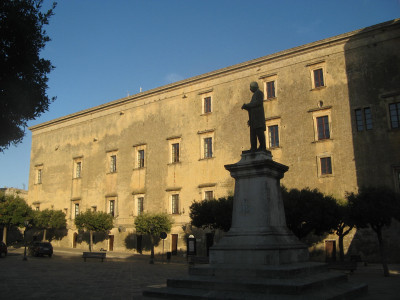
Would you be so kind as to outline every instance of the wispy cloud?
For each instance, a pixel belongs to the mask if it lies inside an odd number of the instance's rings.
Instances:
[[[298,35],[308,35],[313,33],[317,31],[320,26],[321,26],[322,22],[320,19],[318,19],[306,24],[298,24],[295,26],[295,30]]]
[[[171,83],[179,81],[184,79],[184,77],[176,73],[170,73],[165,76],[165,80],[167,83]]]

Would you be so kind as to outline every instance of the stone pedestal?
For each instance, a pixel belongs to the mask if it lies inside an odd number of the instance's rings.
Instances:
[[[280,180],[288,169],[287,166],[274,162],[269,152],[251,152],[242,154],[242,158],[238,163],[224,166],[235,180],[235,189],[232,220],[232,225],[229,231],[218,244],[210,248],[210,264],[249,265],[277,265],[308,261],[308,251],[306,246],[297,239],[288,229],[286,225],[283,203],[280,190]]]
[[[165,287],[156,286],[147,288],[143,293],[146,297],[176,299],[319,299],[352,299],[357,295],[365,293],[368,285],[348,282],[345,274],[329,271],[326,264],[309,262],[307,247],[298,240],[288,229],[286,225],[283,203],[280,190],[280,180],[288,169],[287,166],[274,162],[269,152],[242,153],[242,158],[238,163],[224,166],[235,180],[235,190],[231,230],[215,245],[210,248],[210,263],[206,265],[198,265],[190,267],[188,276],[175,279],[168,279]]]

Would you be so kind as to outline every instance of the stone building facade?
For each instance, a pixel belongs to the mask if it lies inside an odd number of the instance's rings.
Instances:
[[[242,150],[250,148],[247,112],[241,110],[242,104],[250,100],[249,82],[256,81],[265,94],[266,140],[274,160],[290,167],[281,183],[290,188],[313,187],[337,197],[343,197],[346,191],[356,191],[360,186],[371,184],[387,185],[399,191],[400,157],[400,86],[400,19],[391,21],[301,46],[184,80],[111,102],[31,127],[32,141],[29,187],[29,203],[38,209],[50,208],[61,209],[66,213],[69,225],[68,235],[58,243],[63,246],[86,247],[79,239],[73,222],[76,214],[87,209],[106,211],[114,215],[114,227],[100,246],[113,250],[138,249],[140,242],[134,232],[134,218],[142,212],[167,212],[174,218],[174,226],[165,243],[166,252],[185,249],[185,231],[189,222],[189,207],[193,201],[233,194],[234,182],[223,165],[238,162]]]

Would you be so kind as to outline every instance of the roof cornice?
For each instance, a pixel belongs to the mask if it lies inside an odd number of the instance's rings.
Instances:
[[[107,110],[125,103],[129,103],[153,95],[163,93],[167,91],[171,91],[191,84],[209,79],[218,77],[222,75],[240,70],[244,70],[266,62],[292,56],[302,52],[306,52],[311,50],[345,42],[352,38],[361,38],[370,33],[377,30],[382,30],[389,27],[400,27],[400,18],[382,23],[335,36],[289,49],[248,61],[206,73],[146,91],[127,97],[116,100],[97,106],[68,115],[33,126],[29,127],[29,130],[33,131],[65,122],[95,113],[100,111]]]

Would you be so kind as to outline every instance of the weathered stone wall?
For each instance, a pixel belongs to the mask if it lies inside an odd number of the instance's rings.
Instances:
[[[171,233],[178,234],[178,249],[186,249],[184,227],[189,221],[189,207],[192,202],[204,200],[204,191],[213,191],[216,198],[233,193],[235,183],[223,166],[239,161],[241,152],[250,146],[246,112],[240,109],[243,103],[250,100],[249,82],[257,81],[262,89],[269,78],[276,79],[276,97],[265,101],[266,124],[279,124],[280,147],[271,149],[274,160],[290,167],[281,183],[290,188],[302,188],[307,186],[343,198],[346,191],[356,191],[361,183],[377,181],[393,186],[393,165],[400,165],[400,152],[393,149],[399,140],[398,132],[388,132],[387,101],[379,97],[393,91],[399,78],[390,64],[398,64],[399,23],[379,25],[378,28],[350,33],[295,48],[175,83],[31,127],[32,141],[29,189],[29,203],[45,208],[63,209],[67,214],[69,226],[68,237],[56,243],[63,246],[73,246],[73,233],[77,231],[73,223],[75,203],[79,203],[80,210],[93,209],[109,211],[109,200],[116,200],[114,228],[110,233],[114,238],[114,250],[125,250],[127,238],[131,243],[137,209],[136,196],[144,196],[144,211],[172,213],[171,194],[179,194],[179,214],[172,214],[175,224]],[[374,128],[371,135],[355,135],[354,109],[359,105],[370,105],[373,109]],[[365,65],[381,69],[377,77],[389,74],[397,79],[381,85],[371,93],[364,90],[375,82],[365,81],[370,73],[357,70]],[[319,141],[316,137],[316,116],[329,115],[330,138]],[[325,87],[314,88],[312,70],[316,67],[324,69]],[[326,156],[332,157],[332,174],[321,176],[319,158]],[[213,137],[213,158],[204,158],[204,137]],[[171,142],[180,142],[180,163],[171,163]],[[145,168],[137,168],[137,150],[145,150]],[[203,113],[203,99],[207,96],[212,96],[212,112]],[[110,154],[117,157],[117,172],[110,172]],[[76,161],[82,164],[81,178],[74,178]],[[164,244],[168,251],[172,247],[170,234]],[[37,183],[37,170],[41,170],[41,183]],[[105,240],[100,246],[107,249],[110,240]],[[378,143],[380,147],[369,147],[371,142]],[[385,80],[377,79],[380,85]]]

